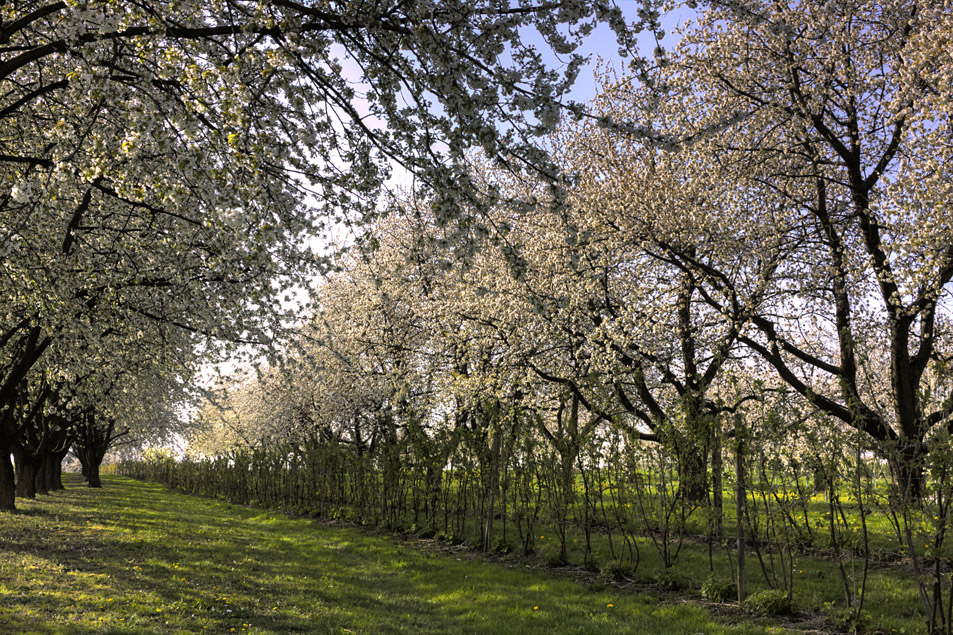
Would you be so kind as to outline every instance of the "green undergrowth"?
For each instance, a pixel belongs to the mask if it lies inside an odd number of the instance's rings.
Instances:
[[[707,633],[779,633],[788,631],[772,622],[735,611],[721,618],[695,603],[645,593],[633,594],[605,584],[585,585],[563,576],[424,550],[353,527],[315,523],[306,519],[174,493],[162,486],[120,477],[106,477],[102,491],[82,488],[77,477],[67,477],[67,491],[33,501],[18,501],[19,513],[0,515],[0,632],[52,634],[253,633]]]

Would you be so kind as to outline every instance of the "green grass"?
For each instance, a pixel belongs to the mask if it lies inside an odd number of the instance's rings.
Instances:
[[[735,613],[736,624],[717,618],[696,604],[622,592],[606,585],[587,586],[542,572],[420,550],[356,528],[317,524],[305,519],[178,494],[158,485],[106,476],[103,490],[84,489],[76,477],[69,477],[66,491],[34,501],[17,501],[21,512],[0,516],[0,632],[53,634],[264,633],[749,633],[786,632],[779,627]]]
[[[910,561],[901,555],[883,513],[877,512],[867,517],[871,546],[875,554],[878,549],[890,556],[881,561],[871,562],[866,584],[862,618],[870,633],[925,633],[925,622]],[[705,538],[704,509],[697,509],[688,522],[690,534],[686,538],[672,570],[666,570],[659,553],[649,537],[639,534],[632,539],[640,551],[639,567],[627,576],[644,589],[671,581],[677,582],[681,596],[695,600],[700,598],[702,585],[711,577],[725,582],[734,575],[735,547],[734,497],[730,492],[726,497],[724,541],[714,545],[711,556]],[[810,519],[814,528],[814,541],[805,549],[795,554],[793,606],[803,629],[810,620],[815,620],[813,627],[833,629],[833,616],[846,614],[845,591],[840,571],[831,551],[826,516],[828,507],[823,495],[818,495],[809,503]],[[522,558],[533,565],[543,566],[557,554],[559,541],[552,526],[544,521],[536,525],[536,554]],[[842,543],[841,558],[856,603],[863,576],[863,558]],[[749,596],[770,589],[753,547],[748,546],[746,585]],[[597,531],[592,533],[590,558],[600,568],[612,562],[606,533]],[[585,538],[577,526],[567,532],[568,561],[577,564],[583,563]],[[774,571],[777,586],[781,575],[782,561],[766,547],[762,552],[769,578]],[[845,514],[857,541],[860,536],[860,518],[855,505],[848,505]],[[480,527],[477,522],[470,522],[461,537],[479,545]],[[518,549],[515,529],[510,525],[507,536],[510,545]],[[618,532],[614,527],[615,553],[619,559],[621,542]],[[502,538],[501,521],[496,522],[496,539]],[[575,516],[580,518],[583,512],[577,509]]]
[[[698,600],[704,581],[712,576],[710,565],[714,566],[716,580],[728,580],[734,571],[732,564],[736,552],[733,525],[723,544],[715,545],[710,562],[708,547],[700,537],[687,537],[672,570],[666,571],[659,554],[648,537],[640,536],[635,538],[641,554],[638,569],[629,575],[640,587],[647,588],[673,578],[679,583],[681,596]],[[872,563],[867,580],[863,615],[871,633],[925,633],[925,624],[912,571],[907,560],[887,563]],[[820,554],[802,553],[795,557],[795,585],[793,605],[803,628],[809,627],[805,622],[848,611],[844,602],[844,586],[836,563],[822,550]],[[557,553],[558,542],[550,526],[541,523],[537,530],[537,554],[523,559],[536,565],[543,566],[551,556]],[[747,556],[747,592],[752,594],[769,589],[754,551],[749,545]],[[611,561],[606,535],[594,534],[592,538],[592,557],[599,566]],[[862,578],[863,561],[860,557],[843,554],[843,563],[856,592]],[[568,557],[570,562],[579,563],[584,559],[584,538],[577,532],[569,532]],[[762,551],[768,570],[782,567],[777,555]],[[814,623],[810,626],[826,632],[834,627],[829,623],[823,624]],[[476,535],[479,528],[473,527],[469,534]],[[616,535],[616,550],[620,548]]]

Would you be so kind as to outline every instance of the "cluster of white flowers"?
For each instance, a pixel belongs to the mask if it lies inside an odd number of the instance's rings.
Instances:
[[[10,197],[15,203],[22,204],[26,204],[32,202],[34,195],[34,190],[32,184],[28,182],[23,182],[13,186],[10,193]]]

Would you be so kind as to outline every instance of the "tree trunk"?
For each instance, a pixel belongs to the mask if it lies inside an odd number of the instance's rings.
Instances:
[[[708,492],[708,482],[706,449],[694,438],[683,438],[683,444],[678,456],[679,464],[680,489],[684,500],[689,503],[702,503],[707,502]]]
[[[562,482],[563,496],[562,520],[563,526],[559,534],[560,538],[559,562],[568,563],[567,529],[566,525],[569,521],[570,510],[575,502],[575,480],[574,465],[580,451],[578,443],[573,440],[565,443],[560,449],[561,457],[560,473]]]
[[[926,450],[924,444],[913,441],[906,441],[899,445],[896,452],[888,453],[890,465],[899,490],[900,499],[902,503],[910,503],[919,504],[925,494],[926,488],[926,473],[925,469],[926,457]]]
[[[0,429],[0,511],[11,511],[15,510],[15,472],[11,460],[11,450],[9,445],[3,437],[3,433]]]
[[[68,452],[68,449],[53,454],[53,459],[51,462],[51,490],[54,491],[64,490],[65,488],[62,481],[62,462]]]
[[[716,423],[712,430],[712,490],[713,524],[713,533],[716,538],[721,538],[723,534],[723,519],[724,515],[723,506],[723,469],[722,446],[721,431],[720,426]]]
[[[708,458],[708,445],[711,435],[710,421],[706,415],[704,393],[706,386],[704,378],[699,374],[696,358],[696,333],[692,319],[692,300],[696,287],[692,277],[685,273],[678,294],[677,304],[678,326],[677,331],[680,343],[683,368],[685,378],[684,391],[680,395],[680,403],[685,425],[684,430],[673,430],[677,445],[677,455],[679,466],[680,492],[684,500],[691,504],[707,503],[708,494],[707,464]]]
[[[814,467],[812,483],[813,485],[813,493],[820,494],[828,491],[828,480],[826,472],[823,466],[818,465]]]
[[[36,493],[42,495],[49,495],[51,487],[52,466],[53,456],[51,452],[44,452],[36,458],[35,476],[34,479]]]
[[[110,422],[104,426],[97,425],[93,415],[88,413],[82,423],[82,427],[73,443],[73,453],[80,461],[83,467],[83,474],[86,479],[88,487],[95,488],[102,487],[100,476],[100,466],[111,442],[117,437],[113,437],[114,423]]]
[[[43,337],[41,328],[37,326],[30,326],[29,321],[25,320],[9,334],[19,331],[20,336],[10,349],[19,351],[14,359],[7,359],[6,376],[0,376],[0,420],[0,510],[7,510],[11,511],[15,509],[16,487],[16,474],[14,466],[11,462],[11,455],[14,446],[17,427],[12,418],[17,406],[18,386],[52,341],[51,337]]]
[[[101,488],[102,484],[100,478],[100,463],[90,464],[87,470],[87,486],[91,488]]]
[[[736,522],[737,578],[736,582],[738,603],[742,604],[746,598],[746,551],[744,525],[744,518],[747,501],[746,482],[746,473],[744,459],[746,448],[742,417],[736,415],[735,427],[736,435],[736,494]]]
[[[499,487],[499,458],[501,446],[501,438],[502,434],[499,429],[495,429],[489,460],[487,464],[489,471],[489,481],[487,485],[487,499],[483,541],[483,549],[486,553],[493,548],[493,537],[495,513],[495,503],[497,491]]]
[[[16,497],[36,499],[36,465],[35,458],[28,452],[15,445],[13,452],[15,461],[16,483]]]

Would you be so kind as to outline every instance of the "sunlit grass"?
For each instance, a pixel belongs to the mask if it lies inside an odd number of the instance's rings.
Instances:
[[[103,490],[87,490],[70,477],[67,491],[33,501],[19,501],[21,513],[0,517],[0,624],[11,633],[144,633],[709,633],[757,633],[782,631],[738,614],[735,625],[715,617],[697,605],[626,593],[602,584],[592,588],[535,571],[422,551],[354,528],[316,524],[304,519],[177,494],[157,485],[108,476]]]

